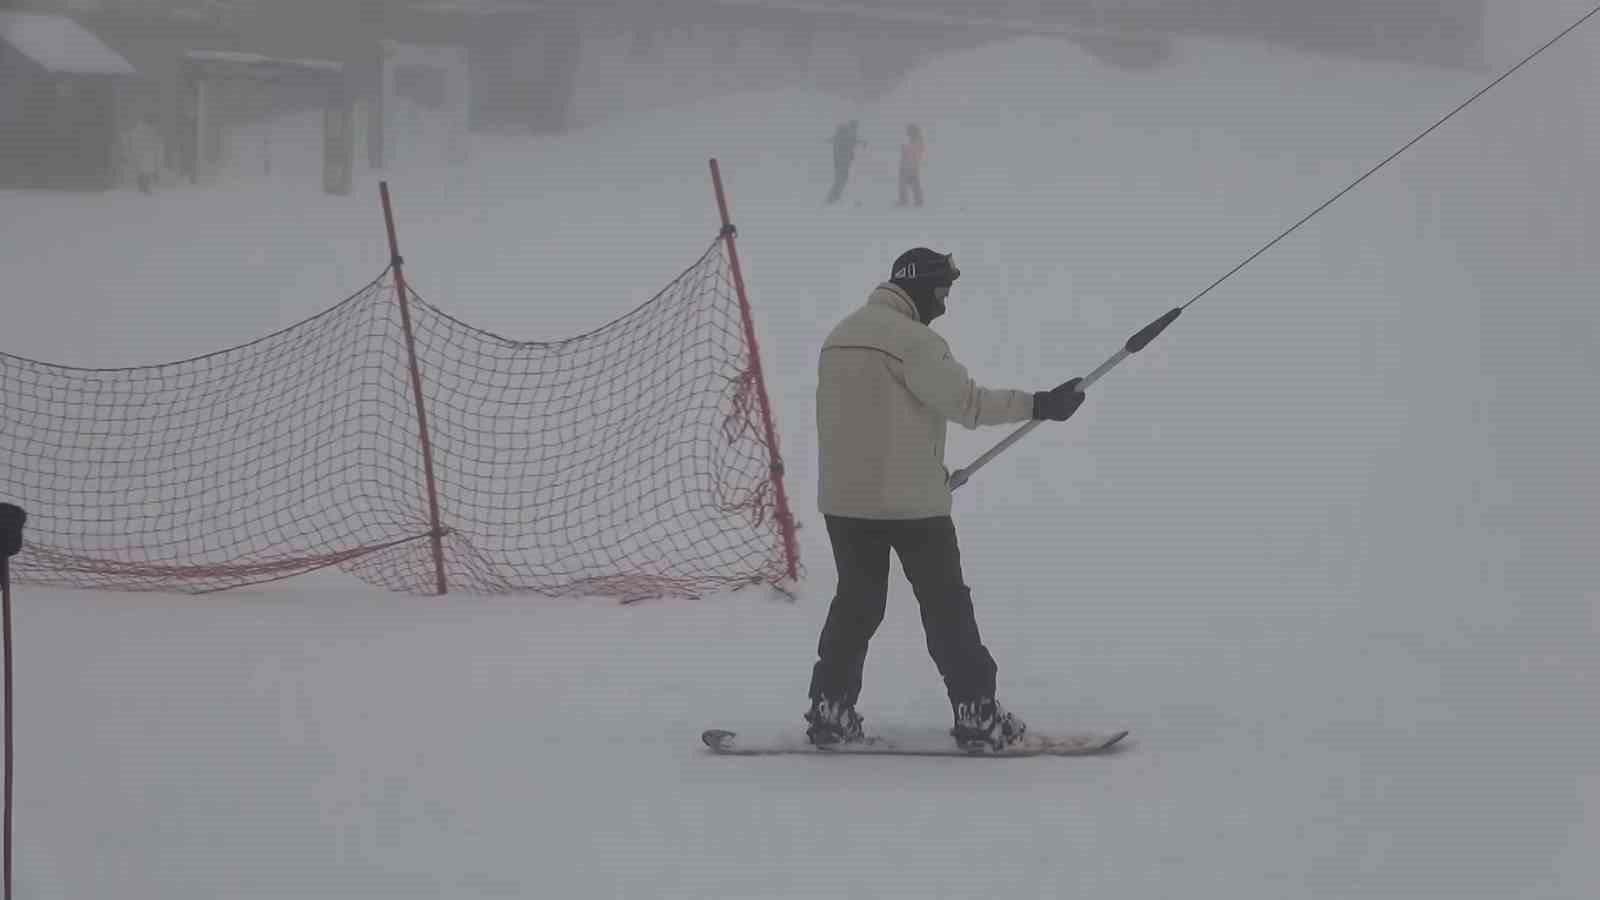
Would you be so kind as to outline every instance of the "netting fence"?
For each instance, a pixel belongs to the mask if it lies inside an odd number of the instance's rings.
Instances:
[[[452,590],[617,596],[688,595],[782,582],[795,576],[793,523],[782,494],[782,463],[772,428],[747,306],[735,288],[736,250],[727,231],[653,299],[591,333],[546,343],[509,340],[459,321],[406,288],[436,488],[439,530],[432,527],[419,420],[394,268],[339,304],[312,318],[246,345],[170,364],[118,369],[70,368],[0,353],[0,496],[30,511],[28,540],[12,569],[20,581],[67,586],[199,593],[274,580],[335,566],[385,589],[432,594],[441,573]]]

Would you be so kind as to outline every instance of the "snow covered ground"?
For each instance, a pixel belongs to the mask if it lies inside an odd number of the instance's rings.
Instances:
[[[938,61],[870,109],[800,93],[740,97],[595,128],[563,139],[479,144],[472,168],[391,172],[404,252],[418,291],[452,314],[498,333],[546,339],[594,327],[646,298],[696,257],[716,230],[704,159],[724,162],[799,514],[807,573],[796,604],[759,592],[640,604],[379,594],[334,573],[198,599],[20,588],[16,599],[19,896],[30,898],[513,898],[1087,897],[1213,900],[1376,897],[1575,898],[1600,895],[1600,420],[1594,413],[1600,378],[1600,184],[1574,117],[1600,38],[1589,28],[1469,110],[1195,306],[1155,344],[1101,382],[1072,423],[1039,429],[959,492],[955,515],[985,637],[1001,665],[1001,697],[1037,728],[1132,728],[1129,747],[1111,758],[998,761],[708,757],[697,744],[702,727],[796,728],[834,573],[814,496],[813,373],[818,342],[911,245],[954,250],[965,274],[939,327],[981,381],[1037,389],[1092,369],[1136,329],[1200,289],[1484,83],[1484,76],[1288,56],[1256,47],[1189,43],[1177,68],[1139,75],[1102,68],[1067,44],[1024,40]],[[255,181],[218,189],[96,195],[0,193],[1,350],[62,363],[116,367],[186,357],[244,341],[322,309],[374,276],[387,259],[373,178],[348,199],[322,196],[314,179]],[[867,668],[867,722],[936,726],[949,717],[909,591],[898,583]],[[893,210],[895,145],[908,118],[929,131],[928,208]],[[844,204],[824,208],[831,125],[859,116],[867,146]],[[950,462],[964,465],[1005,432],[953,433]]]

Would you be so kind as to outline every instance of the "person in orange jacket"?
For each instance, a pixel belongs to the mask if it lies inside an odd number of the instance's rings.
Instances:
[[[906,127],[907,142],[902,145],[899,170],[899,191],[898,206],[904,207],[913,196],[916,207],[922,207],[924,202],[923,190],[921,182],[921,171],[926,151],[925,141],[921,128],[913,122]]]

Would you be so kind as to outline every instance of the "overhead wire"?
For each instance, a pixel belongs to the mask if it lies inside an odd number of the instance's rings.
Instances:
[[[1600,13],[1599,5],[1584,15],[1469,97],[1428,127],[1243,260],[1184,303],[1171,309],[1126,340],[1121,348],[1087,376],[1064,383],[1057,390],[1072,386],[1081,393],[1129,356],[1140,351],[1158,336],[1186,310],[1340,199],[1362,184],[1393,161],[1511,76]],[[953,491],[968,482],[975,472],[1041,424],[1043,420],[1034,420],[1021,426],[967,466],[953,471],[949,477],[949,485]]]

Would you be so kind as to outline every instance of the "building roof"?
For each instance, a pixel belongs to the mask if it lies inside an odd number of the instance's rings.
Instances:
[[[341,72],[344,67],[342,63],[327,60],[271,57],[255,53],[245,52],[192,50],[186,52],[185,56],[190,59],[203,62],[212,62],[242,66],[309,69],[330,72]]]
[[[0,41],[8,45],[49,72],[56,74],[131,76],[139,74],[126,59],[72,19],[56,15],[9,12],[0,12]]]
[[[410,8],[420,12],[442,14],[455,14],[469,16],[488,16],[506,13],[516,13],[525,14],[534,12],[544,4],[525,2],[507,2],[507,0],[419,0],[409,4]]]

